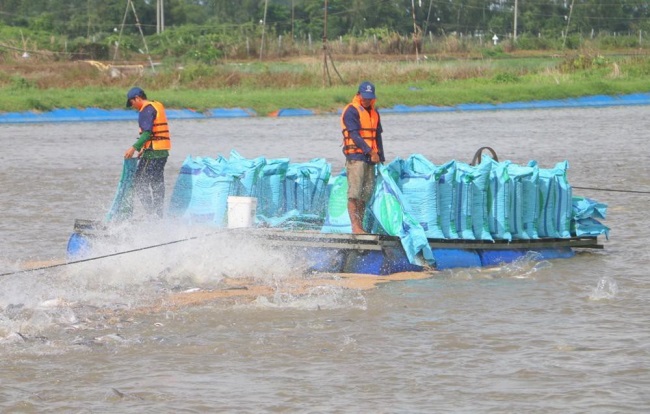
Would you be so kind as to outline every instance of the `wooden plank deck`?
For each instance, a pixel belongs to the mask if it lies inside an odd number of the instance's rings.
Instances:
[[[287,230],[271,228],[255,228],[215,229],[215,234],[251,235],[258,240],[268,241],[272,246],[287,247],[321,248],[330,249],[372,251],[381,251],[389,247],[397,247],[401,246],[399,237],[393,236],[370,234],[357,235],[353,234],[322,233],[316,230]],[[492,250],[503,250],[563,248],[569,247],[574,248],[603,249],[596,236],[588,236],[586,237],[556,238],[544,238],[525,240],[497,240],[493,241],[483,240],[447,239],[427,239],[432,249]],[[107,230],[106,224],[95,220],[75,220],[74,231],[91,236],[98,235]]]
[[[367,234],[362,235],[322,233],[315,231],[300,231],[269,229],[250,228],[248,229],[233,229],[229,231],[251,234],[260,239],[265,239],[275,245],[297,247],[316,247],[332,249],[365,250],[381,250],[386,247],[393,247],[400,246],[400,237],[383,235]],[[599,243],[597,236],[587,237],[555,238],[545,238],[525,240],[501,240],[489,241],[485,240],[439,239],[428,239],[431,248],[438,249],[494,250],[563,248],[567,247],[576,248],[603,249],[603,245]]]

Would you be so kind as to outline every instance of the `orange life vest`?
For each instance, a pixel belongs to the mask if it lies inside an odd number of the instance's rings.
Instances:
[[[363,154],[363,150],[356,146],[344,122],[344,116],[349,107],[355,108],[359,114],[361,128],[359,131],[360,136],[365,140],[366,144],[376,151],[378,151],[378,147],[376,139],[377,133],[377,128],[379,121],[379,114],[374,110],[374,106],[368,111],[362,106],[360,97],[356,95],[351,103],[344,108],[341,118],[341,124],[343,136],[343,151],[345,155],[352,154]]]
[[[166,114],[163,106],[160,102],[154,101],[148,101],[140,108],[140,112],[149,105],[153,106],[155,108],[157,115],[153,122],[151,138],[144,143],[143,149],[164,150],[171,150],[171,141]]]

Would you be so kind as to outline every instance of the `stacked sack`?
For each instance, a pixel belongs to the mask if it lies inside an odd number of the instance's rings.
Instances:
[[[599,219],[605,219],[606,215],[607,205],[585,197],[578,197],[574,196],[572,205],[574,218],[571,223],[572,227],[571,232],[577,236],[597,236],[601,234],[605,235],[606,239],[609,239],[609,228],[600,223]]]
[[[388,166],[389,173],[400,189],[409,212],[423,228],[427,237],[435,239],[500,240],[551,238],[568,238],[576,234],[572,190],[567,179],[568,161],[560,162],[552,168],[540,168],[535,160],[524,166],[517,165],[509,161],[498,162],[484,155],[480,164],[475,166],[455,161],[436,166],[421,155],[415,154],[405,160],[397,158]],[[582,235],[597,233],[597,218],[604,218],[604,214],[598,215],[603,210],[591,208],[577,228]]]
[[[188,156],[182,164],[170,201],[169,212],[171,216],[183,218],[192,223],[211,223],[219,227],[227,225],[227,201],[229,196],[255,197],[258,201],[258,219],[272,219],[285,218],[307,217],[311,220],[323,220],[327,196],[327,185],[331,172],[330,165],[323,159],[315,159],[305,163],[292,163],[286,158],[268,160],[263,157],[248,159],[233,150],[228,159],[220,155],[216,158]]]
[[[433,264],[433,256],[424,230],[422,225],[411,212],[415,204],[409,203],[394,179],[395,172],[382,165],[378,165],[376,169],[377,179],[374,191],[364,217],[364,228],[369,229],[374,234],[383,234],[399,237],[403,248],[410,263],[416,265]],[[330,189],[325,221],[321,229],[322,233],[351,233],[351,224],[348,209],[348,198],[347,194],[348,186],[346,172],[342,171],[340,175],[331,178],[329,185]],[[425,198],[435,193],[423,194],[422,203],[426,202]],[[426,206],[433,208],[435,204],[428,202]],[[426,207],[420,211],[425,213]]]
[[[385,167],[377,168],[378,179],[373,198],[367,207],[373,214],[367,214],[365,227],[379,234],[417,234],[415,246],[420,246],[421,236],[429,239],[496,240],[520,240],[606,234],[609,229],[598,222],[605,217],[606,206],[588,199],[573,197],[567,178],[568,162],[563,161],[550,168],[540,168],[535,160],[522,167],[509,161],[498,162],[484,155],[479,165],[471,165],[453,160],[437,166],[420,154],[413,154],[406,160],[398,158]],[[325,159],[317,158],[304,163],[291,163],[288,158],[268,159],[261,157],[248,160],[233,150],[229,158],[187,157],[182,166],[170,202],[170,215],[187,219],[192,222],[212,223],[218,226],[226,226],[228,196],[257,197],[257,219],[271,226],[285,225],[288,221],[309,223],[327,233],[351,233],[347,205],[347,178],[343,170],[339,176],[331,177],[331,166]]]

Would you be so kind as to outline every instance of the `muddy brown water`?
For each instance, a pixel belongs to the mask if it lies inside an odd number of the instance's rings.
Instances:
[[[376,412],[380,413],[453,412],[645,412],[649,406],[650,371],[648,194],[575,189],[574,193],[609,204],[607,224],[612,230],[604,251],[581,252],[573,259],[544,262],[524,260],[498,269],[461,269],[433,274],[428,279],[390,282],[368,291],[318,283],[298,292],[295,280],[314,277],[302,274],[301,264],[252,240],[211,238],[70,266],[5,276],[0,279],[0,409],[5,412],[122,412]],[[436,164],[454,159],[469,162],[478,147],[494,147],[500,158],[523,164],[534,158],[545,168],[567,159],[570,163],[569,182],[575,186],[605,189],[650,191],[647,106],[592,109],[564,109],[397,115],[383,115],[387,160],[420,152]],[[101,219],[109,206],[119,178],[122,154],[136,137],[136,126],[130,122],[0,125],[0,205],[0,274],[64,258],[66,243],[76,218]],[[234,149],[246,157],[288,157],[297,163],[321,156],[331,161],[335,175],[343,168],[338,117],[223,119],[172,122],[174,148],[166,170],[168,195],[184,157],[227,155]],[[170,294],[217,288],[226,280],[253,280],[264,288],[258,296],[164,306]],[[187,236],[187,229],[169,225],[117,229],[115,251]],[[161,306],[152,311],[141,312],[153,303]]]

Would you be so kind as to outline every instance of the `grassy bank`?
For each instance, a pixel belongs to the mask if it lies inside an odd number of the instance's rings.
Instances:
[[[378,105],[389,108],[397,104],[412,105],[453,105],[463,103],[494,103],[566,98],[601,94],[612,95],[650,91],[650,57],[630,55],[603,56],[596,53],[569,56],[519,57],[504,57],[496,59],[458,60],[385,61],[350,59],[328,65],[330,77],[325,76],[323,62],[317,59],[287,62],[244,62],[205,66],[199,65],[180,68],[156,67],[155,72],[146,66],[101,66],[82,62],[38,64],[23,62],[0,66],[0,111],[13,112],[32,110],[46,111],[56,108],[124,108],[125,92],[134,84],[143,87],[151,98],[162,101],[170,108],[191,108],[200,111],[213,108],[251,108],[261,116],[281,108],[306,108],[321,112],[333,112],[349,102],[359,82],[368,79],[377,84]]]

